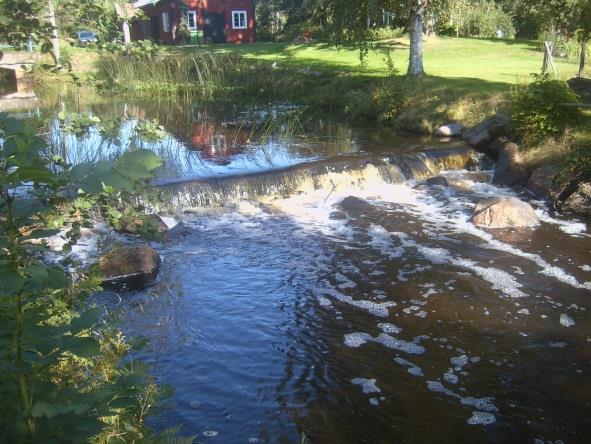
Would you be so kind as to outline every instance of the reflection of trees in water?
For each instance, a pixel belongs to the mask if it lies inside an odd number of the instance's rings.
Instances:
[[[288,104],[248,105],[244,106],[226,102],[204,102],[189,94],[180,95],[128,96],[100,96],[91,90],[73,87],[69,85],[51,89],[43,94],[41,102],[49,118],[49,136],[52,153],[61,155],[72,163],[113,159],[126,151],[142,146],[151,149],[163,157],[165,163],[160,172],[168,177],[180,177],[187,174],[198,173],[224,166],[234,166],[241,168],[273,166],[280,159],[285,163],[285,158],[300,159],[313,155],[329,155],[358,151],[352,130],[346,125],[312,115],[304,109]],[[121,119],[120,128],[112,128],[110,134],[101,136],[98,131],[92,129],[78,137],[61,133],[53,118],[59,111],[70,113],[87,113],[98,116],[104,122]],[[137,138],[134,131],[137,119],[156,120],[167,130],[167,136],[159,143],[145,143]]]

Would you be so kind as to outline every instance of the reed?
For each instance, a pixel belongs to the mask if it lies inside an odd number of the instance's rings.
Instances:
[[[184,91],[190,91],[195,92],[206,98],[228,89],[245,87],[243,80],[248,77],[249,66],[242,58],[234,54],[215,54],[208,51],[187,56],[157,54],[152,56],[144,55],[132,55],[121,53],[103,55],[100,63],[102,70],[108,82],[116,88],[125,91],[171,92],[176,93]]]

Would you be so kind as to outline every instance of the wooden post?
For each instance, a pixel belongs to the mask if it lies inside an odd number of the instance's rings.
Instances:
[[[547,45],[546,47],[547,43],[546,41],[544,44],[543,58],[542,73],[543,74],[545,74],[548,68],[548,58]]]
[[[544,44],[544,56],[542,70],[542,74],[545,74],[548,69],[548,63],[552,68],[552,70],[555,77],[558,75],[557,71],[552,53],[553,53],[553,46],[552,42],[546,41]]]
[[[580,58],[579,68],[578,72],[578,76],[579,78],[583,77],[583,75],[585,64],[586,52],[587,46],[587,42],[583,40],[581,43]]]

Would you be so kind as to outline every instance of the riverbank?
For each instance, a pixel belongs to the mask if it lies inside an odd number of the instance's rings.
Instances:
[[[343,116],[348,120],[374,123],[401,132],[430,135],[442,124],[458,121],[466,127],[472,127],[498,113],[511,115],[513,94],[532,80],[531,72],[538,72],[542,56],[538,42],[514,40],[461,39],[438,37],[425,39],[425,65],[428,76],[421,80],[410,80],[401,74],[405,69],[408,41],[404,38],[374,42],[361,61],[359,49],[350,47],[332,47],[324,43],[297,45],[281,43],[263,43],[251,45],[214,45],[159,48],[157,52],[141,51],[132,59],[115,54],[100,54],[89,48],[68,48],[66,52],[74,77],[83,83],[94,85],[107,95],[111,92],[168,96],[174,102],[176,95],[199,92],[205,98],[245,107],[255,107],[262,103],[293,103],[305,107],[308,115],[322,115],[326,113]],[[540,167],[554,165],[566,177],[588,162],[588,147],[591,142],[590,113],[583,111],[584,119],[561,134],[533,142],[528,141],[521,144],[523,167],[531,172]],[[557,59],[558,79],[566,80],[574,75],[578,66],[573,60]]]

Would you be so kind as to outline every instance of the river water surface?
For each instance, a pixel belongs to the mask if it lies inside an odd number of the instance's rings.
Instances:
[[[330,135],[317,129],[306,137],[276,138],[263,150],[250,140],[234,143],[221,154],[213,136],[224,136],[215,128],[179,137],[179,126],[167,127],[169,138],[150,147],[175,146],[176,160],[197,155],[204,168],[194,169],[182,161],[179,168],[162,169],[159,184],[200,179],[201,183],[164,188],[173,196],[167,209],[180,223],[170,241],[155,245],[164,260],[157,283],[143,291],[122,295],[123,327],[127,335],[147,337],[150,344],[135,357],[151,363],[157,380],[175,388],[170,407],[151,421],[159,429],[183,423],[183,434],[196,435],[196,442],[243,443],[294,443],[306,436],[311,443],[494,442],[587,442],[591,433],[591,326],[591,237],[584,222],[551,214],[546,204],[525,193],[519,196],[534,205],[543,225],[531,230],[483,230],[468,222],[475,202],[484,197],[515,194],[487,183],[486,174],[475,174],[446,161],[435,168],[417,144],[391,136],[377,140],[366,132],[330,123]],[[94,155],[105,139],[91,134],[69,141],[69,156]],[[204,185],[220,189],[213,209],[197,208]],[[422,180],[445,167],[452,186],[426,185]],[[428,168],[419,175],[400,165],[412,158]],[[231,187],[257,192],[231,193],[219,179],[239,175]],[[354,153],[354,161],[344,166],[339,153]],[[382,156],[391,173],[385,174],[378,156]],[[289,180],[280,171],[291,166]],[[66,137],[56,128],[52,137]],[[117,303],[104,295],[106,304]]]

